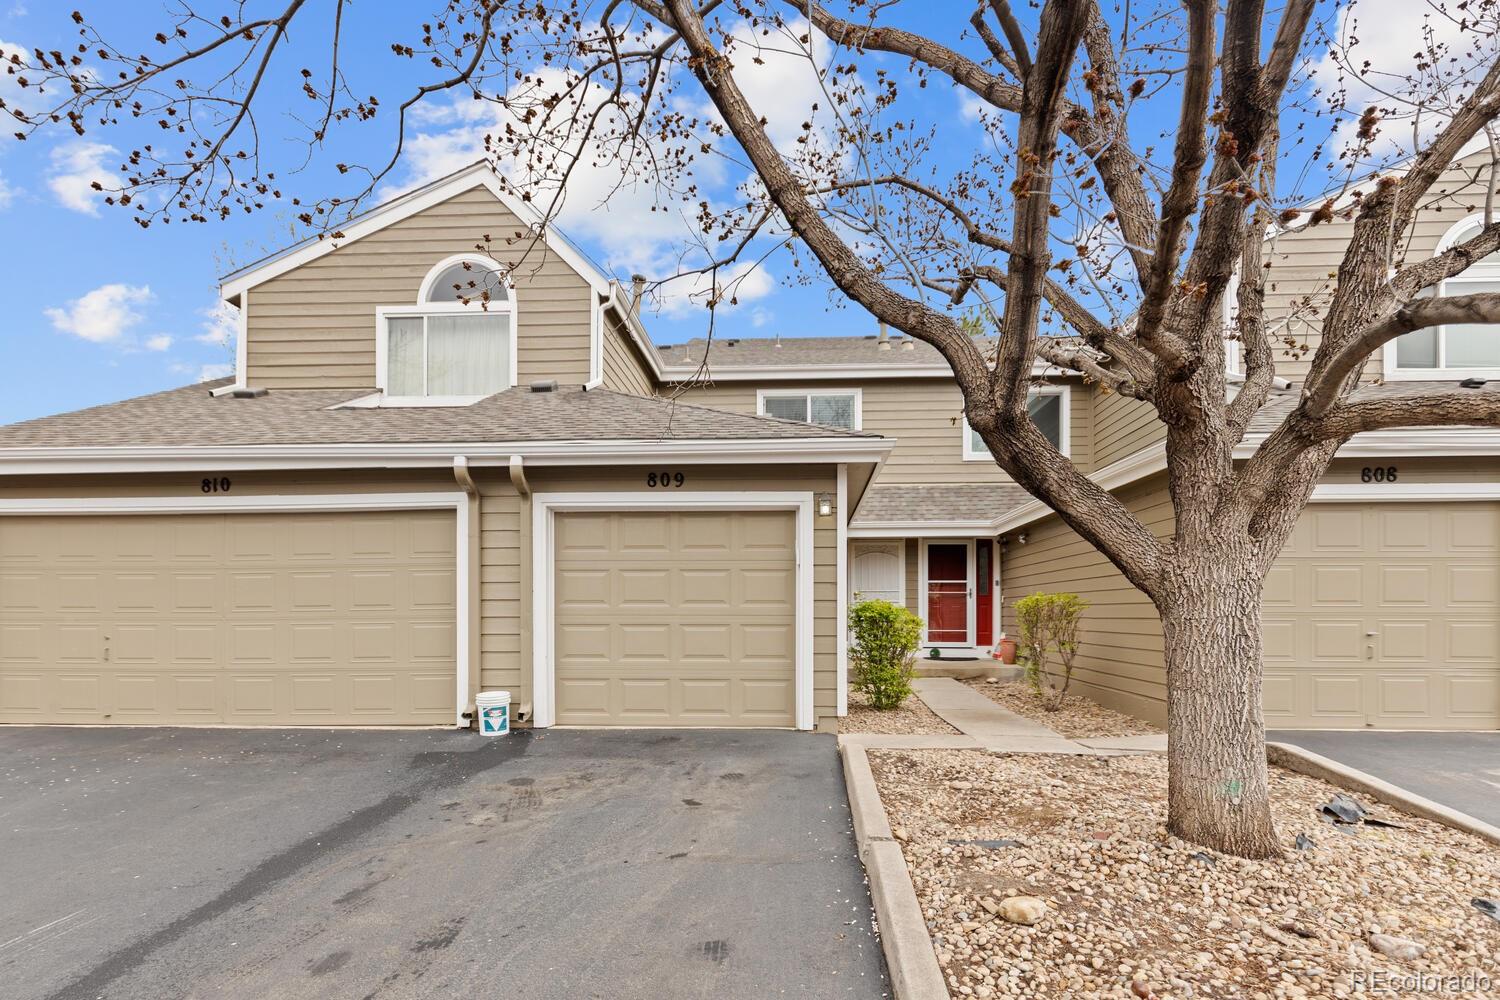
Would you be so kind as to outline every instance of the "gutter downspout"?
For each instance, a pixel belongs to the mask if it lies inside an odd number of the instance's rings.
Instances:
[[[453,459],[453,473],[456,481],[468,498],[465,515],[468,519],[467,579],[465,589],[467,609],[467,640],[468,702],[462,715],[471,722],[477,718],[477,706],[474,699],[479,689],[480,611],[481,513],[480,509],[482,496],[471,472],[467,456],[455,455]]]

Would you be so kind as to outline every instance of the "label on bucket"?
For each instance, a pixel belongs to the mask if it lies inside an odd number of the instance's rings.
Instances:
[[[481,733],[485,735],[498,735],[507,734],[509,729],[508,721],[509,705],[498,705],[496,706],[486,706],[480,710],[480,725]]]

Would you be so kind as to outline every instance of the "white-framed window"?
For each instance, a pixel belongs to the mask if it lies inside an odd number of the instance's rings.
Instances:
[[[1064,456],[1070,455],[1070,387],[1061,385],[1036,387],[1029,390],[1027,404],[1031,418],[1038,428]],[[965,461],[994,461],[993,457],[979,434],[971,428],[965,419],[963,423],[963,456]]]
[[[423,406],[468,405],[517,384],[515,293],[501,264],[478,254],[462,254],[439,261],[422,281],[416,304],[377,307],[377,385],[382,406]]]
[[[861,411],[862,395],[860,389],[772,390],[757,390],[757,407],[759,415],[850,430],[861,430]]]
[[[1387,379],[1406,380],[1462,379],[1472,376],[1500,378],[1500,324],[1452,324],[1420,330],[1403,335],[1387,345],[1384,351],[1384,368]],[[1427,294],[1448,296],[1500,291],[1500,252],[1475,263],[1460,275],[1444,280]],[[1482,229],[1484,216],[1480,213],[1464,219],[1448,230],[1434,250],[1435,256],[1475,236]]]

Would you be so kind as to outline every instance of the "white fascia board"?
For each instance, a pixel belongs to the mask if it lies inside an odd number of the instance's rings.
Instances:
[[[801,381],[817,381],[851,379],[867,379],[954,378],[952,369],[945,365],[898,366],[894,365],[831,365],[787,366],[751,365],[715,369],[710,364],[708,372],[702,372],[699,367],[678,365],[661,368],[662,380],[669,383],[691,381],[700,377],[713,383],[747,381],[762,382],[770,380]],[[1032,375],[1058,374],[1055,366],[1033,366]],[[1059,377],[1077,377],[1075,373],[1062,373]]]
[[[1483,427],[1429,427],[1377,431],[1358,434],[1340,448],[1335,457],[1340,458],[1393,456],[1414,457],[1475,456],[1500,454],[1500,429]],[[1246,437],[1235,449],[1234,458],[1249,459],[1267,438],[1266,433]]]
[[[895,441],[883,438],[819,438],[798,440],[567,441],[556,442],[299,445],[263,445],[211,447],[150,447],[16,448],[0,450],[0,473],[25,475],[48,473],[101,473],[165,471],[211,467],[224,470],[309,468],[413,468],[450,466],[454,455],[466,455],[471,466],[509,466],[512,456],[521,456],[528,466],[569,465],[604,466],[645,462],[767,464],[808,462],[874,464],[888,454]]]
[[[995,522],[986,520],[969,521],[919,521],[865,522],[848,526],[849,538],[860,538],[977,537],[983,537],[995,534],[993,526]]]
[[[314,236],[265,259],[225,276],[220,285],[220,296],[227,301],[262,283],[330,253],[359,239],[476,187],[485,187],[527,226],[544,227],[546,247],[573,268],[600,295],[608,294],[611,279],[544,219],[536,207],[521,198],[503,184],[486,162],[481,161],[374,208],[341,227],[342,237]]]
[[[604,306],[614,310],[650,368],[654,379],[658,382],[667,381],[657,353],[644,326],[635,312],[618,282],[611,282],[609,290],[604,299]]]

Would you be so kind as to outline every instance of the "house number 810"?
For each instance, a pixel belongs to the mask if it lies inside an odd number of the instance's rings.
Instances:
[[[201,482],[200,488],[202,493],[207,494],[229,492],[231,488],[231,480],[226,477],[219,477],[215,478],[204,478]]]

